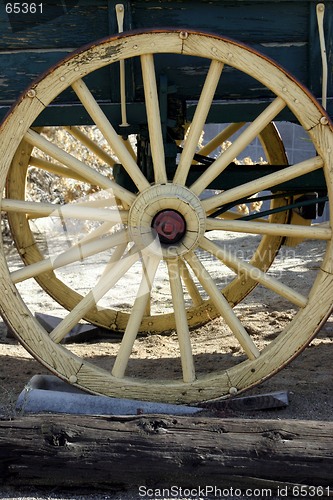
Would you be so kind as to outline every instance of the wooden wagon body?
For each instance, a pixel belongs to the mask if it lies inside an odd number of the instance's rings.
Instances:
[[[241,41],[275,60],[302,82],[320,101],[322,90],[322,64],[315,2],[301,0],[231,1],[158,1],[142,1],[124,2],[124,31],[142,29],[153,30],[170,27],[206,31]],[[8,108],[28,85],[44,71],[68,53],[88,43],[118,33],[115,5],[117,1],[91,2],[87,0],[63,3],[55,0],[43,3],[43,13],[25,14],[7,14],[3,4],[0,16],[0,64],[1,70],[0,93],[0,119],[4,116]],[[212,123],[226,123],[236,121],[250,121],[257,115],[258,107],[263,109],[272,96],[264,86],[230,67],[217,89],[215,100],[207,120]],[[175,86],[177,98],[187,100],[186,119],[191,122],[195,107],[193,103],[199,97],[209,65],[207,59],[189,57],[183,58],[168,54],[156,58],[157,79],[162,74],[166,76],[169,85]],[[94,96],[102,102],[102,108],[116,125],[121,123],[119,83],[119,68],[105,67],[87,81]],[[73,92],[63,93],[56,105],[42,113],[36,122],[36,126],[86,124],[92,122]],[[126,62],[126,93],[129,121],[132,126],[131,132],[138,132],[133,125],[145,122],[142,78],[139,62],[134,59]],[[328,114],[333,115],[332,46],[333,2],[327,1],[324,22],[327,45],[328,71]],[[278,118],[285,120],[296,120],[290,111],[283,111]]]
[[[333,128],[332,33],[333,1],[322,4],[304,0],[208,1],[55,1],[39,3],[2,3],[0,10],[0,140],[2,211],[7,212],[11,232],[24,267],[12,267],[3,248],[0,252],[0,308],[3,317],[26,348],[59,377],[92,393],[180,403],[201,401],[236,394],[270,377],[293,359],[311,340],[332,311],[333,283],[332,228],[310,224],[333,194]],[[112,355],[104,369],[60,344],[81,319],[124,334],[117,354]],[[179,367],[168,371],[174,356],[163,360],[167,372],[156,378],[153,364],[144,377],[131,376],[131,358],[137,334],[176,332],[179,344]],[[322,262],[310,288],[293,279],[294,264],[286,262],[279,278],[268,272],[283,243],[295,247],[306,239],[317,240]],[[272,301],[267,314],[284,301],[293,309],[283,330],[257,332],[246,324],[250,308],[236,309],[258,284],[267,289],[267,301]],[[89,233],[82,231],[82,239],[52,256],[46,256],[33,229],[48,218],[59,219],[64,233],[70,220],[85,221]],[[69,313],[49,334],[36,320],[19,284],[31,278]],[[102,273],[92,272],[96,281],[84,298],[77,283],[73,287],[62,280],[57,270],[105,251],[111,253]],[[306,140],[312,141],[316,152],[307,160],[289,165],[283,142],[273,122],[288,121],[302,125]],[[206,356],[205,341],[200,355],[190,330],[221,316],[219,361],[203,370],[199,359]],[[127,288],[120,289],[120,307],[99,307],[99,302],[132,268],[139,278],[137,296],[129,308],[126,303]],[[55,179],[72,192],[61,192],[53,204],[30,199],[31,168],[37,170],[34,179]],[[256,136],[261,140],[267,163],[249,164],[236,158]],[[222,131],[201,149],[200,142],[204,124],[223,124]],[[153,282],[164,264],[170,292],[163,300]],[[238,256],[254,234],[257,238],[251,257]],[[44,132],[47,126],[62,130],[58,143]],[[84,126],[92,125],[105,142],[103,148]],[[84,185],[90,194],[103,192],[93,200],[83,197]],[[245,241],[231,238],[229,233],[244,233]],[[270,209],[260,211],[261,202],[269,200]],[[243,207],[252,214],[238,214],[234,207]],[[291,278],[287,285],[282,281],[287,274]],[[95,220],[104,223],[97,227],[91,225]],[[267,316],[268,326],[276,321]]]

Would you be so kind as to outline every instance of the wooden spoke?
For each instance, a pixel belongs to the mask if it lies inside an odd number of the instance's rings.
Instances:
[[[31,216],[36,215],[45,217],[48,216],[64,218],[69,218],[81,220],[101,221],[126,224],[128,220],[128,211],[115,209],[102,209],[86,206],[82,204],[67,204],[63,205],[48,203],[30,202],[21,200],[3,199],[1,203],[1,210],[3,211],[29,214]]]
[[[141,256],[136,247],[134,248],[123,257],[111,271],[105,275],[103,279],[92,289],[53,331],[51,332],[50,337],[55,343],[59,343],[67,334],[98,302],[121,278],[129,269],[133,265],[139,260]]]
[[[117,263],[122,257],[124,254],[126,250],[128,244],[126,240],[125,242],[117,246],[117,247],[114,251],[109,261],[99,279],[100,282],[104,277]]]
[[[185,263],[181,258],[179,261],[180,273],[186,287],[194,305],[195,306],[199,306],[203,304],[203,301],[201,296],[198,290],[196,285],[193,280]]]
[[[247,332],[220,291],[208,272],[194,253],[190,252],[184,257],[192,269],[205,290],[228,325],[250,359],[253,360],[259,357],[260,353]]]
[[[115,210],[119,210],[118,205],[114,196],[113,195],[112,191],[108,190],[106,191],[100,191],[95,195],[93,195],[92,199],[84,197],[78,199],[75,205],[82,207],[101,208],[111,207]],[[99,194],[103,194],[108,195],[105,197],[100,197]],[[126,208],[125,212],[129,210]]]
[[[195,194],[199,195],[237,156],[276,116],[286,105],[285,101],[278,97],[246,128],[246,129],[220,157],[216,159],[214,163],[192,184],[190,188]]]
[[[221,62],[216,60],[212,60],[206,79],[193,119],[177,169],[174,179],[174,183],[184,185],[195,153],[197,148],[202,131],[219,81],[224,64]]]
[[[231,123],[222,131],[202,148],[198,152],[200,155],[207,156],[211,153],[224,142],[226,141],[243,126],[245,125],[245,122],[241,122],[239,123]],[[192,164],[197,164],[199,161],[193,161]]]
[[[202,203],[206,211],[208,211],[222,205],[251,195],[272,187],[276,185],[287,181],[320,168],[324,167],[324,160],[319,156],[315,157],[302,162],[267,175],[223,192],[217,195],[204,199]]]
[[[253,266],[235,256],[230,252],[211,241],[204,237],[199,246],[216,257],[238,274],[242,273],[249,276],[253,279],[295,304],[303,308],[307,305],[308,299],[301,294],[295,291],[289,287],[283,284],[279,281]]]
[[[245,215],[240,213],[229,210],[230,211],[226,211],[214,218],[214,220],[219,219],[236,220],[241,219]],[[261,218],[256,218],[256,222],[266,223],[270,223],[268,219]],[[214,211],[214,209],[207,211],[207,216],[211,215]]]
[[[43,159],[31,156],[29,161],[29,165],[49,172],[54,173],[62,177],[71,178],[83,182],[87,182],[87,179],[81,175],[66,167],[55,164]]]
[[[151,294],[149,294],[149,295],[146,306],[144,313],[144,316],[150,316],[151,314]]]
[[[160,114],[155,72],[153,54],[146,54],[141,56],[141,63],[145,96],[146,107],[148,123],[150,143],[151,150],[155,177],[155,183],[166,183],[167,181],[163,140]]]
[[[71,247],[72,249],[78,247],[78,246],[86,244],[96,240],[101,236],[107,233],[115,224],[112,222],[104,222],[96,228],[91,231],[87,234],[76,244]]]
[[[143,256],[143,261],[144,271],[143,276],[131,314],[116,358],[112,372],[112,375],[118,378],[123,378],[133,346],[135,340],[150,297],[150,292],[160,260],[156,257]]]
[[[116,162],[109,154],[91,139],[81,130],[74,126],[66,126],[63,128],[67,131],[84,145],[104,162],[110,166],[113,167]]]
[[[332,236],[332,232],[331,228],[314,227],[293,225],[289,224],[269,224],[260,222],[229,220],[213,218],[207,218],[206,227],[207,230],[221,230],[230,231],[253,234],[263,234],[281,236],[299,237],[329,240]]]
[[[96,101],[83,81],[80,79],[72,84],[72,87],[95,124],[96,124],[123,166],[134,182],[140,191],[147,189],[150,185],[134,160],[126,147],[101,109]]]
[[[28,142],[28,143],[36,147],[66,166],[84,177],[92,184],[97,185],[104,189],[112,189],[114,194],[131,205],[134,200],[135,195],[105,176],[94,170],[82,162],[41,136],[30,128],[23,138]]]
[[[54,257],[48,258],[34,263],[12,272],[10,275],[13,283],[17,283],[39,275],[45,272],[51,271],[65,266],[109,249],[121,244],[127,244],[128,240],[127,235],[127,231],[123,230],[110,236],[85,244],[79,244]]]
[[[128,138],[124,139],[121,136],[121,139],[123,143],[131,155],[135,162],[137,161],[137,156],[134,151],[131,143]]]
[[[167,261],[170,284],[175,317],[176,326],[179,344],[184,383],[189,383],[195,381],[195,371],[190,339],[186,312],[183,291],[180,276],[179,262],[178,259],[171,259]]]

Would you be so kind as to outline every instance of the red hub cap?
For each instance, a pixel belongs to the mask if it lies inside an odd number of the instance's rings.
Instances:
[[[165,243],[169,244],[178,242],[182,238],[185,233],[186,229],[186,223],[183,217],[179,212],[172,210],[164,210],[156,214],[152,222],[152,227],[157,231],[161,243]]]

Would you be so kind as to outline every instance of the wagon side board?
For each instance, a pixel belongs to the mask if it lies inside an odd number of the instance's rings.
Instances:
[[[259,2],[203,0],[195,2],[125,0],[124,30],[139,29],[154,29],[168,26],[209,31],[239,40],[275,59],[310,89],[320,101],[321,95],[321,59],[316,14],[316,2],[302,0],[280,1],[267,0]],[[5,115],[11,105],[25,88],[41,73],[58,60],[75,49],[92,41],[115,34],[118,30],[115,10],[116,0],[107,0],[96,2],[85,0],[62,2],[62,6],[55,0],[49,0],[43,7],[43,13],[13,15],[6,12],[5,4],[0,5],[0,120]],[[214,123],[227,123],[231,121],[250,121],[257,112],[259,103],[264,106],[271,97],[267,90],[249,77],[240,74],[237,70],[227,67],[224,72],[215,97],[220,101],[213,105],[207,121]],[[193,68],[193,58],[162,54],[155,58],[157,77],[163,73],[170,84],[176,86],[177,96],[188,101],[196,100],[200,94],[209,65],[209,60],[199,58]],[[103,109],[114,124],[120,123],[119,64],[114,64],[107,68],[102,68],[94,78],[88,78],[88,85],[97,99],[103,102]],[[73,92],[68,90],[60,94],[52,111],[46,110],[35,125],[48,125],[89,124],[90,120]],[[126,61],[126,95],[129,119],[135,125],[145,121],[141,69],[136,57]],[[332,48],[333,2],[327,1],[324,21],[329,69],[328,94],[328,113],[333,116]],[[293,114],[287,110],[279,115],[278,120],[294,120]],[[189,122],[193,114],[193,106],[189,105],[187,115]]]

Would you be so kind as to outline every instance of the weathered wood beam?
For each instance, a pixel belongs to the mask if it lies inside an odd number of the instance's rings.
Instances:
[[[234,486],[240,488],[263,487],[280,488],[284,485],[296,484],[320,486],[325,488],[325,497],[333,485],[333,422],[285,420],[265,420],[205,418],[199,414],[195,417],[186,417],[159,415],[122,417],[112,416],[40,415],[0,420],[0,452],[1,484],[11,485],[80,486],[116,487],[120,488],[153,485],[175,485],[193,488],[204,485],[213,485],[218,488]]]

